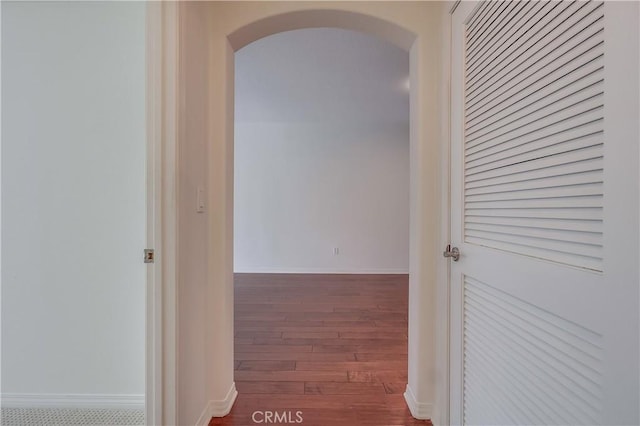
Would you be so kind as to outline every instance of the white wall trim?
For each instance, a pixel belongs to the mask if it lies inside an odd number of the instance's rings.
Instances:
[[[410,411],[413,417],[417,419],[431,419],[433,412],[433,404],[429,403],[418,402],[413,391],[408,384],[404,395],[405,400]]]
[[[230,412],[237,397],[238,393],[235,386],[235,383],[232,383],[231,387],[223,400],[210,400],[197,422],[195,426],[207,426],[209,423],[212,417],[224,417]]]
[[[155,249],[156,262],[148,267],[146,302],[146,391],[145,422],[149,425],[172,425],[177,423],[176,366],[177,339],[176,332],[177,220],[177,166],[176,162],[177,126],[177,92],[179,19],[177,3],[165,2],[147,5],[147,148],[147,209],[147,247]]]
[[[234,273],[242,273],[253,274],[257,273],[272,274],[345,274],[380,275],[408,275],[410,271],[406,270],[385,269],[375,270],[368,269],[362,270],[356,270],[352,269],[346,270],[312,268],[308,269],[302,268],[290,268],[286,269],[270,268],[252,268],[249,270],[243,268],[239,270],[234,270]]]
[[[146,43],[146,85],[147,175],[147,236],[147,247],[155,249],[157,254],[162,252],[161,194],[162,170],[162,130],[163,122],[162,111],[163,83],[162,79],[163,17],[162,4],[150,2],[146,6],[146,22],[147,26]],[[145,415],[146,423],[151,425],[161,423],[162,419],[162,271],[159,264],[151,264],[147,266],[146,309],[146,350]]]
[[[441,144],[440,177],[441,181],[440,192],[441,212],[440,247],[444,247],[451,242],[451,104],[451,64],[452,16],[461,1],[456,0],[448,13],[444,7],[441,14],[443,25],[442,33],[441,66],[441,81],[440,106],[443,113],[441,124]],[[436,326],[436,369],[437,373],[436,378],[435,398],[431,421],[436,426],[450,424],[449,410],[450,404],[450,317],[451,297],[450,290],[451,272],[450,268],[451,262],[440,257],[437,267],[436,297],[437,301]]]
[[[161,155],[162,159],[160,177],[160,212],[158,222],[161,229],[161,253],[156,253],[156,257],[160,263],[162,277],[160,285],[162,301],[161,305],[162,313],[158,325],[162,334],[161,347],[157,348],[161,354],[161,364],[155,372],[161,377],[162,400],[162,418],[159,423],[165,425],[173,425],[178,423],[178,408],[177,385],[178,381],[177,360],[178,343],[177,328],[177,288],[179,268],[178,237],[178,161],[178,139],[179,89],[178,78],[180,71],[178,67],[180,54],[180,10],[177,2],[162,2],[163,73],[162,90],[162,120]]]
[[[141,394],[57,394],[15,393],[4,393],[0,395],[2,407],[10,407],[14,408],[25,407],[78,408],[104,408],[127,409],[143,409],[145,405],[145,395]]]

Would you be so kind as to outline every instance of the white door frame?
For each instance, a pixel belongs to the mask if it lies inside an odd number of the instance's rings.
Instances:
[[[147,247],[155,249],[155,263],[149,264],[147,272],[145,325],[146,339],[145,421],[147,425],[176,425],[177,414],[176,381],[176,317],[177,229],[177,121],[178,106],[177,102],[178,50],[178,4],[174,2],[146,2],[146,65],[147,195]]]

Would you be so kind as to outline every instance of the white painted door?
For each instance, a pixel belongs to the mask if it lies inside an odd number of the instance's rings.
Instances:
[[[452,244],[460,248],[461,260],[451,263],[451,424],[639,424],[638,229],[638,140],[639,136],[638,79],[638,3],[566,2],[461,2],[452,15],[452,165]]]

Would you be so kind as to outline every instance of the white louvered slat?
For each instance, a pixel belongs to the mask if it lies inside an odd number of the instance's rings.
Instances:
[[[504,2],[487,2],[482,4],[477,12],[474,16],[474,18],[467,26],[469,46],[473,46],[477,41],[482,39],[479,36],[485,33],[501,7],[504,7]]]
[[[589,39],[597,36],[601,33],[601,29],[597,22],[602,16],[598,7],[590,7],[591,3],[584,3],[581,10],[586,16],[576,13],[567,20],[557,20],[558,25],[548,33],[543,36],[552,41],[546,44],[542,42],[543,34],[533,37],[523,46],[525,53],[516,58],[506,58],[507,62],[513,60],[509,67],[500,69],[485,80],[478,80],[479,84],[475,84],[470,77],[469,82],[469,100],[473,99],[482,95],[484,91],[495,89],[526,71],[538,69],[538,65],[543,65],[552,61],[547,57],[556,57],[582,44]],[[574,11],[571,7],[564,11]]]
[[[543,5],[532,2],[518,4],[517,2],[505,2],[505,7],[504,19],[492,21],[488,27],[488,36],[483,37],[476,39],[469,39],[467,62],[467,67],[471,67],[484,57],[484,53],[488,50],[500,49],[513,33],[523,23],[533,16]]]
[[[559,143],[566,141],[600,134],[602,126],[601,117],[589,122],[589,118],[582,117],[582,124],[575,125],[574,121],[574,127],[555,132],[553,128],[548,128],[543,132],[530,134],[525,137],[512,139],[499,143],[490,146],[486,146],[482,149],[469,149],[466,154],[466,162],[472,161],[489,156],[502,155],[506,155],[501,153],[511,150],[520,150],[524,148],[530,150],[534,150],[538,147],[542,147]]]
[[[500,421],[515,425],[522,424],[597,424],[601,423],[602,341],[602,336],[479,281],[467,276],[464,280],[463,336],[464,370],[464,406],[465,424],[495,424]],[[487,407],[491,415],[487,414],[482,407]]]
[[[467,186],[468,189],[498,185],[502,185],[506,183],[510,183],[523,182],[545,178],[551,178],[563,176],[567,178],[575,174],[587,173],[594,171],[603,173],[593,166],[599,164],[600,159],[597,157],[590,160],[584,160],[576,163],[557,165],[535,170],[527,170],[519,172],[511,173],[511,177],[508,182],[504,182],[501,175],[473,180],[470,179]]]
[[[563,141],[555,144],[554,137],[544,137],[524,145],[519,146],[517,150],[515,149],[507,151],[497,152],[492,155],[486,155],[475,160],[469,160],[466,164],[468,171],[468,175],[474,174],[507,166],[514,164],[550,157],[554,155],[559,155],[576,151],[582,151],[602,145],[602,133],[593,133],[583,137]]]
[[[571,45],[564,46],[536,63],[532,62],[530,67],[510,80],[505,82],[499,89],[480,97],[480,96],[470,99],[467,105],[468,115],[470,119],[483,112],[488,108],[493,108],[517,95],[522,92],[524,88],[530,88],[535,91],[555,80],[585,65],[603,55],[602,31],[588,38],[574,40],[580,43],[575,46]],[[468,87],[473,87],[470,82]]]
[[[546,73],[562,62],[561,55],[582,44],[587,43],[587,34],[575,34],[571,31],[573,22],[562,22],[557,36],[561,37],[558,43],[550,46],[542,39],[540,32],[531,38],[530,32],[510,46],[506,46],[503,52],[487,52],[487,54],[496,56],[483,63],[484,67],[468,74],[468,84],[465,91],[467,106],[472,110],[474,105],[487,96],[481,93],[488,90],[494,85],[499,84],[497,93],[501,93],[505,90],[523,81],[528,77]],[[527,40],[522,46],[518,47],[518,41]],[[525,48],[518,52],[517,48]],[[540,25],[541,21],[536,25]]]
[[[589,345],[588,353],[577,350],[567,355],[560,351],[548,340],[540,339],[532,334],[536,329],[538,324],[536,320],[515,324],[516,317],[503,308],[509,304],[502,305],[505,301],[493,302],[488,299],[478,299],[477,294],[470,294],[465,295],[466,300],[465,305],[467,322],[477,321],[478,329],[474,335],[484,339],[490,339],[495,332],[495,341],[505,340],[504,344],[496,346],[508,346],[508,352],[514,352],[526,359],[535,366],[534,371],[542,367],[551,374],[561,386],[559,388],[566,392],[572,388],[578,394],[581,400],[590,405],[597,405],[601,394],[601,343]],[[590,358],[597,367],[593,368],[580,363],[571,356],[580,356]],[[467,278],[466,291],[474,285],[483,285],[473,279]],[[587,341],[596,343],[599,339],[597,337]],[[562,337],[569,338],[569,335],[563,334]]]
[[[531,171],[553,167],[601,158],[602,156],[601,145],[593,145],[588,147],[562,153],[558,153],[554,156],[537,158],[531,158],[525,162],[515,162],[509,165],[493,168],[487,168],[483,171],[481,170],[469,171],[466,178],[470,181],[498,177],[503,177],[500,183],[505,183],[511,174]],[[593,170],[600,170],[601,168],[593,168]]]
[[[515,218],[554,219],[558,219],[575,220],[576,212],[573,208],[554,208],[547,209],[543,208],[531,209],[519,209],[515,208],[509,209],[495,209],[467,208],[467,216],[472,220],[477,220],[482,217],[487,218],[499,217],[504,218]],[[602,224],[602,208],[580,208],[581,220],[591,220]]]
[[[557,37],[561,36],[566,31],[575,23],[574,15],[577,9],[582,8],[575,2],[564,2],[556,4],[549,2],[539,2],[543,5],[540,13],[524,22],[522,26],[518,27],[516,33],[504,41],[502,46],[498,46],[494,49],[486,51],[474,65],[468,63],[467,70],[467,75],[470,86],[477,90],[479,81],[483,84],[491,82],[493,78],[500,77],[522,66],[525,61],[532,61],[532,55],[542,55],[554,50],[548,49],[546,37],[550,33]],[[553,21],[545,21],[545,16],[552,12],[560,12]],[[563,39],[556,46],[556,48],[563,48]],[[509,69],[504,69],[506,64],[510,65]]]
[[[558,418],[568,423],[567,417],[564,413],[566,406],[561,406],[559,402],[554,400],[545,400],[536,396],[548,385],[542,381],[539,377],[533,377],[533,380],[525,374],[522,366],[514,364],[512,359],[504,357],[504,354],[494,352],[491,346],[487,352],[483,344],[477,343],[471,337],[464,343],[486,363],[490,363],[492,359],[502,363],[504,372],[508,381],[517,384],[518,388],[523,389],[537,409],[539,413],[543,415],[545,420],[544,423],[549,424],[553,418]]]
[[[566,197],[566,199],[558,198],[533,199],[529,200],[508,200],[486,201],[465,202],[465,208],[486,209],[527,209],[550,208],[571,208],[575,209],[586,208],[602,208],[602,196],[583,196],[581,197]],[[577,215],[580,212],[575,211]]]
[[[499,242],[508,243],[522,251],[532,248],[542,249],[549,251],[548,257],[555,252],[595,259],[602,257],[602,248],[600,247],[580,242],[570,242],[558,240],[554,238],[550,238],[530,236],[512,233],[503,233],[495,231],[486,231],[467,229],[466,232],[470,241],[473,239],[478,240],[487,240],[485,244],[493,242]],[[585,267],[582,263],[576,266]]]
[[[506,135],[502,135],[493,139],[481,142],[470,143],[466,150],[466,154],[469,155],[487,149],[498,146],[502,147],[511,145],[520,146],[538,140],[553,137],[560,140],[562,135],[569,136],[565,132],[575,131],[580,132],[580,128],[591,124],[595,122],[601,122],[603,117],[603,108],[598,106],[593,109],[582,112],[573,116],[565,114],[563,120],[553,120],[553,117],[545,120],[539,128],[529,127],[530,131],[528,132],[522,130]],[[589,134],[585,128],[582,128],[582,133]],[[603,126],[600,125],[600,132]],[[567,122],[570,118],[571,122]]]
[[[510,401],[505,400],[505,396],[499,389],[490,397],[477,397],[473,399],[468,398],[465,402],[465,420],[462,424],[476,424],[480,425],[487,424],[512,425],[517,424],[516,417],[512,412]],[[475,395],[484,395],[486,392],[486,383],[491,382],[491,378],[486,378],[480,373],[480,377],[476,377],[476,373],[474,369],[465,376],[465,393],[472,393]],[[465,369],[468,367],[465,362]]]
[[[534,244],[530,244],[525,239],[521,239],[518,243],[514,243],[502,241],[495,239],[491,240],[485,237],[479,238],[471,237],[467,237],[467,240],[470,244],[483,245],[506,252],[519,253],[526,249],[527,256],[536,259],[541,259],[545,260],[553,256],[553,261],[556,262],[581,267],[587,269],[596,270],[601,264],[601,255],[592,258],[581,254],[574,254],[561,251],[556,251],[546,248],[540,248]]]
[[[595,74],[603,68],[603,61],[601,57],[595,60],[588,62],[575,70],[570,74],[561,76],[552,82],[543,86],[540,84],[529,87],[507,101],[503,102],[494,109],[487,112],[481,113],[472,118],[470,116],[467,122],[467,131],[474,131],[494,123],[498,120],[505,120],[509,118],[511,114],[531,105],[565,88],[580,84],[586,86],[601,80],[601,74]]]
[[[503,370],[490,375],[483,374],[483,382],[495,389],[500,389],[503,399],[502,406],[510,406],[512,412],[511,416],[518,419],[515,424],[519,423],[526,419],[533,424],[545,424],[544,420],[540,417],[541,411],[538,407],[531,403],[531,399],[526,396],[524,390],[520,388],[515,389],[508,393],[504,387],[504,383],[509,382]],[[470,358],[466,365],[469,371],[481,371],[482,363],[481,357]],[[530,403],[526,404],[527,400]]]
[[[499,225],[523,228],[547,229],[580,232],[597,233],[602,232],[602,223],[597,220],[568,220],[545,218],[530,218],[506,217],[484,216],[469,216],[467,222],[469,224]]]
[[[573,185],[577,185],[602,182],[603,174],[601,170],[589,170],[585,172],[563,175],[563,182],[559,183],[556,176],[546,176],[535,179],[515,180],[503,183],[496,183],[492,185],[486,185],[471,187],[466,191],[468,195],[508,192],[535,189],[552,188],[558,186]]]
[[[485,6],[466,36],[464,103],[464,234],[465,242],[596,270],[602,270],[603,143],[604,85],[603,57],[604,51],[602,2],[551,2],[507,4],[498,1],[499,5]]]
[[[602,182],[593,183],[578,185],[566,185],[515,191],[510,191],[496,192],[472,195],[468,195],[466,198],[467,203],[480,202],[513,200],[513,201],[570,197],[583,196],[599,196],[602,192]]]
[[[503,43],[494,47],[493,49],[488,49],[478,52],[477,46],[481,43],[474,44],[474,40],[471,38],[467,45],[467,56],[469,60],[465,61],[465,68],[470,79],[479,78],[490,65],[496,65],[497,60],[509,55],[520,45],[529,39],[534,34],[531,30],[551,11],[560,5],[549,2],[538,2],[537,7],[533,8],[533,14],[525,15],[523,20],[519,21],[517,25],[510,28],[500,28],[504,36]],[[521,2],[519,6],[521,9],[521,13],[526,13],[525,8],[526,2]],[[478,55],[474,61],[471,55]],[[568,8],[568,3],[560,7]]]
[[[584,245],[598,245],[598,235],[593,233],[581,231],[559,230],[540,228],[535,228],[527,226],[520,226],[491,224],[469,223],[466,228],[470,235],[475,232],[484,232],[494,234],[503,234],[509,236],[515,236],[536,238],[540,238],[551,241],[562,241],[577,242]]]
[[[597,418],[597,413],[593,409],[583,412],[585,406],[590,407],[595,397],[585,397],[586,393],[580,396],[584,405],[576,402],[566,396],[574,383],[563,376],[555,376],[556,371],[548,368],[541,362],[535,364],[524,349],[509,344],[512,342],[504,342],[504,336],[498,337],[480,330],[472,335],[470,334],[465,342],[471,350],[478,350],[493,356],[484,357],[488,365],[492,361],[500,361],[504,369],[514,371],[513,375],[522,377],[521,382],[516,382],[520,387],[523,382],[530,384],[538,382],[540,386],[530,386],[529,400],[537,399],[543,402],[539,404],[554,407],[555,421],[549,420],[544,424],[556,424],[560,418],[564,421],[561,424],[571,424],[568,418]],[[545,393],[549,390],[562,397],[552,399],[540,397],[540,392]],[[475,326],[482,321],[490,322],[484,319],[473,322],[473,315],[468,315],[472,317],[465,323],[470,326]],[[517,353],[522,359],[513,358],[506,355],[510,353]],[[503,351],[506,346],[511,346],[509,352]],[[540,369],[545,369],[545,374],[540,373]],[[478,352],[478,357],[483,357]]]
[[[473,131],[467,131],[467,135],[469,142],[482,140],[511,132],[523,127],[527,124],[538,122],[546,117],[554,115],[561,111],[573,108],[583,109],[586,103],[593,100],[599,100],[602,105],[603,81],[597,81],[585,87],[578,88],[574,91],[570,89],[553,95],[518,111],[518,113],[508,116],[505,114],[500,120]],[[556,115],[557,120],[561,118]]]

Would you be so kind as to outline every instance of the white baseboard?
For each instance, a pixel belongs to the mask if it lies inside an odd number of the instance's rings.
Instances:
[[[445,426],[445,422],[444,424],[440,416],[440,412],[436,403],[433,407],[432,412],[430,419],[433,426]]]
[[[410,411],[413,417],[417,419],[424,420],[431,419],[433,412],[433,404],[429,403],[423,403],[417,401],[414,393],[408,384],[404,395],[405,400]]]
[[[225,417],[231,410],[238,394],[234,383],[232,383],[231,387],[223,400],[210,400],[197,422],[195,426],[207,426],[209,423],[212,417]]]
[[[15,393],[2,393],[0,396],[2,407],[21,408],[21,407],[36,408],[102,408],[125,409],[144,409],[145,401],[144,395],[132,394],[37,394]]]
[[[268,274],[334,274],[357,275],[405,275],[409,274],[408,270],[400,269],[361,270],[355,270],[351,269],[347,270],[323,269],[302,269],[290,268],[286,269],[254,268],[239,268],[233,272],[236,273],[244,273],[249,274],[253,273]]]

